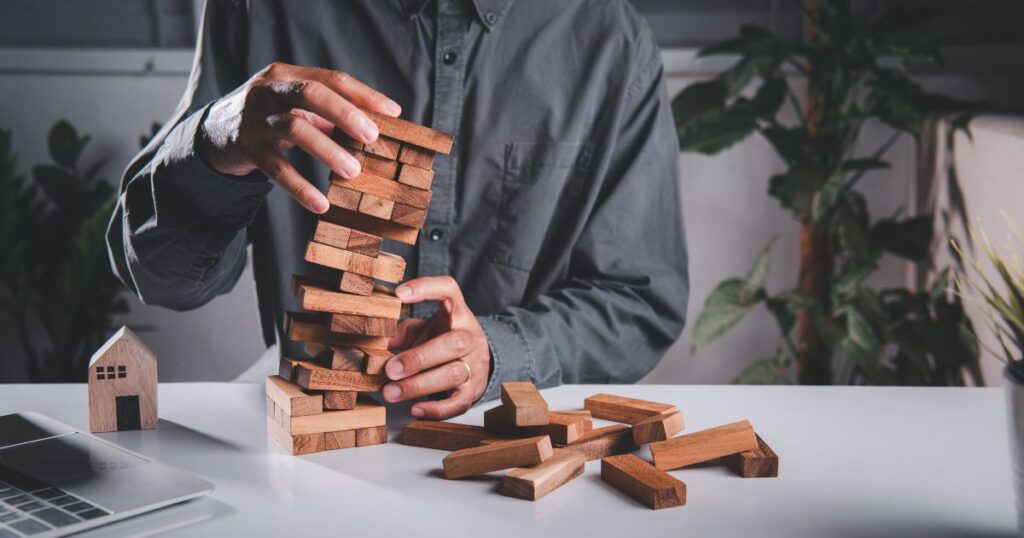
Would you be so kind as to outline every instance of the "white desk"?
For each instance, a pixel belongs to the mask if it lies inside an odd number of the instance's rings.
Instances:
[[[297,457],[287,455],[265,436],[263,385],[202,383],[159,386],[160,427],[154,431],[101,434],[108,440],[199,475],[217,485],[211,497],[171,508],[167,514],[120,525],[130,530],[177,521],[202,520],[167,532],[171,535],[224,537],[233,536],[416,536],[444,534],[449,537],[604,536],[624,537],[671,536],[895,537],[1014,536],[1015,528],[1002,390],[995,389],[685,386],[569,386],[543,391],[553,409],[579,409],[585,396],[598,392],[610,392],[676,404],[685,414],[688,431],[748,418],[780,456],[780,479],[740,479],[719,466],[672,472],[688,485],[687,506],[652,512],[599,480],[599,461],[587,463],[587,473],[535,503],[495,494],[496,479],[444,480],[437,475],[445,452],[404,446],[397,443]],[[84,429],[87,425],[85,385],[0,385],[0,414],[33,409]],[[490,403],[476,408],[457,421],[479,425]],[[395,412],[390,417],[392,439],[402,418]]]

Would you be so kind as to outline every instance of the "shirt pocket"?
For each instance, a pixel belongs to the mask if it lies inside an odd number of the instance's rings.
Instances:
[[[532,269],[545,242],[551,223],[557,221],[556,212],[566,204],[559,203],[567,197],[578,197],[582,193],[586,170],[590,160],[589,144],[550,142],[527,143],[516,142],[506,145],[501,188],[501,197],[494,248],[493,262],[526,272]]]

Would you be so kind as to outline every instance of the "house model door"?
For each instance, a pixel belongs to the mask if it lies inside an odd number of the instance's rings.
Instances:
[[[132,395],[130,396],[116,396],[116,419],[118,431],[141,429],[141,419],[139,395]]]

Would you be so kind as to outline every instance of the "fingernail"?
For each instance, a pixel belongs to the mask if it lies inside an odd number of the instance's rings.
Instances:
[[[412,290],[408,286],[404,285],[399,285],[395,290],[396,295],[399,299],[404,300],[410,299],[412,296]]]
[[[396,102],[388,98],[385,105],[389,112],[396,116],[400,115],[401,111],[400,105]]]
[[[324,196],[320,195],[313,199],[310,209],[317,214],[322,214],[326,212],[329,208],[329,202]]]
[[[361,167],[358,161],[351,156],[346,154],[342,159],[341,168],[341,175],[347,178],[354,178],[360,173]]]
[[[419,407],[412,407],[411,412],[412,416],[417,417],[421,417],[424,415],[424,411]]]
[[[401,397],[401,390],[396,384],[390,384],[385,386],[382,392],[385,399],[390,402],[393,402],[397,400]]]
[[[365,142],[370,143],[374,142],[377,138],[379,133],[376,125],[364,115],[359,121],[358,130]]]
[[[397,358],[391,358],[386,364],[385,369],[387,374],[389,378],[393,379],[397,379],[404,371],[404,367],[400,360],[397,360]]]

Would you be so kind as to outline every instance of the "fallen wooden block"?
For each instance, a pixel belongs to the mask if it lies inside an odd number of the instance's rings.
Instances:
[[[583,474],[586,459],[582,454],[562,449],[555,448],[551,457],[539,465],[512,469],[503,477],[500,492],[508,496],[531,500],[538,500],[564,484]]]
[[[520,381],[518,382],[507,382],[501,384],[501,399],[515,426],[536,426],[548,424],[548,405],[533,383],[528,381]]]
[[[424,169],[432,169],[434,157],[434,152],[417,147],[412,145],[404,144],[401,148],[398,159],[401,163]]]
[[[399,256],[383,252],[377,257],[371,257],[312,241],[308,241],[304,259],[309,262],[328,267],[358,274],[391,283],[399,283],[404,276],[406,265],[405,260]]]
[[[482,427],[455,423],[422,420],[418,420],[410,423],[404,428],[400,437],[400,443],[410,446],[450,451],[459,450],[478,446],[483,441],[495,437]]]
[[[369,195],[422,209],[427,209],[431,198],[431,191],[414,188],[391,179],[364,172],[352,178],[346,178],[333,174],[330,177],[331,184],[328,191],[349,189],[362,193],[363,200]]]
[[[324,408],[323,396],[318,394],[309,394],[305,392],[296,384],[287,379],[277,376],[267,376],[265,384],[266,395],[273,402],[275,406],[289,416],[301,416],[321,413]]]
[[[394,335],[397,330],[397,320],[395,319],[345,314],[332,314],[330,328],[333,332],[358,334],[370,336],[384,336],[389,337]]]
[[[752,425],[747,420],[733,423],[684,435],[671,439],[649,444],[654,465],[660,469],[671,470],[759,448]]]
[[[332,332],[329,327],[329,319],[322,314],[306,312],[285,312],[285,332],[290,339],[297,342],[316,342],[328,345],[347,347],[357,347],[361,349],[388,350],[388,337],[369,336]]]
[[[561,410],[557,411],[549,411],[549,414],[553,414],[560,415],[574,419],[578,421],[582,424],[582,433],[590,432],[593,428],[593,420],[591,412],[588,410]]]
[[[387,427],[382,425],[382,426],[358,429],[355,433],[356,437],[356,446],[361,447],[383,444],[387,442]]]
[[[374,287],[374,280],[373,278],[357,274],[352,272],[342,271],[339,282],[339,290],[348,293],[364,296],[368,296],[372,294]]]
[[[660,509],[686,505],[686,487],[684,483],[634,455],[628,454],[603,458],[601,466],[601,479],[652,509]]]
[[[356,209],[340,207],[332,203],[332,207],[321,218],[337,224],[360,230],[366,233],[394,240],[409,245],[415,245],[419,236],[419,229],[406,226],[360,213]]]
[[[779,466],[779,460],[777,455],[759,435],[755,434],[758,445],[756,449],[738,453],[724,458],[726,465],[737,474],[744,478],[773,478],[778,476]]]
[[[307,390],[372,392],[380,390],[386,381],[383,375],[358,372],[332,370],[315,364],[311,362],[292,359],[282,359],[283,362],[289,362],[288,371],[292,380],[301,387]]]
[[[296,417],[290,417],[285,426],[286,431],[292,436],[298,435],[370,428],[386,425],[386,414],[384,405],[362,402],[357,402],[352,410],[328,411],[319,414]]]
[[[670,411],[670,412],[659,414],[638,422],[632,426],[632,432],[634,440],[638,445],[648,444],[654,442],[666,440],[673,437],[684,429],[685,425],[683,414],[679,411]]]
[[[416,188],[426,190],[430,190],[435,173],[431,170],[425,169],[410,165],[403,165],[400,168],[397,180],[401,183]]]
[[[378,196],[364,193],[361,199],[357,210],[362,213],[386,220],[391,220],[392,213],[394,208],[395,202]]]
[[[629,424],[634,424],[652,416],[676,410],[675,406],[637,399],[606,394],[598,394],[585,399],[584,406],[596,418]]]
[[[395,222],[404,225],[418,228],[422,228],[425,222],[427,211],[426,209],[421,209],[403,204],[396,203],[393,208],[390,219]]]
[[[298,302],[303,309],[321,312],[326,312],[392,319],[396,319],[400,316],[402,303],[399,299],[375,292],[370,296],[365,297],[331,291],[310,285],[299,285]],[[335,328],[332,320],[331,331],[336,332],[351,332]]]
[[[354,409],[357,401],[357,392],[351,391],[323,391],[323,408],[329,410],[349,410]]]
[[[609,456],[633,452],[639,448],[633,440],[630,428],[622,425],[612,425],[594,429],[582,435],[574,442],[567,444],[564,448],[583,454],[588,461],[604,458]]]
[[[378,127],[381,135],[443,154],[449,154],[452,148],[454,140],[451,135],[434,130],[427,127],[396,118],[369,111],[364,111]]]
[[[486,430],[501,436],[520,437],[530,437],[548,435],[554,445],[564,445],[575,441],[584,434],[584,420],[577,417],[549,413],[547,424],[536,426],[516,426],[509,412],[508,406],[503,404],[485,411],[484,416],[484,426]]]
[[[485,445],[454,451],[444,458],[443,463],[445,479],[456,479],[514,467],[526,467],[540,464],[552,456],[553,452],[549,436],[542,436],[489,445]]]

